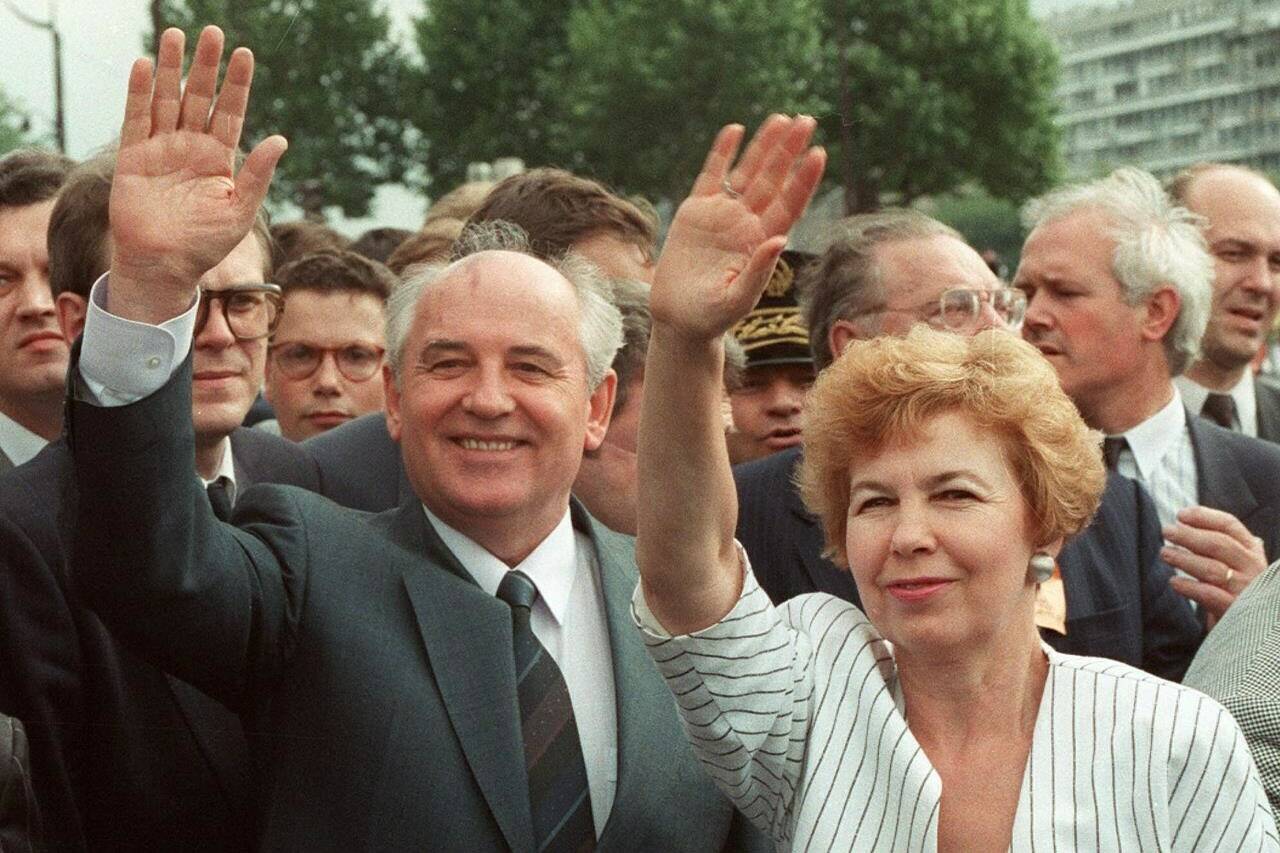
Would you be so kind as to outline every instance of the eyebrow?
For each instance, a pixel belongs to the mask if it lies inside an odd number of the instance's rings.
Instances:
[[[536,345],[517,345],[508,350],[509,355],[544,359],[559,364],[562,360],[557,354],[543,347]]]
[[[928,488],[933,488],[956,479],[967,480],[983,487],[988,487],[986,481],[974,472],[966,469],[957,469],[938,473],[927,478],[923,484]],[[860,480],[852,483],[850,489],[850,495],[859,490],[878,491],[892,491],[888,485],[876,480]]]

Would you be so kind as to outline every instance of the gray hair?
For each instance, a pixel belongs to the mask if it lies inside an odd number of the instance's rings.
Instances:
[[[1181,305],[1177,318],[1164,337],[1163,344],[1171,376],[1178,376],[1197,359],[1210,312],[1214,267],[1200,228],[1201,218],[1173,203],[1152,174],[1126,166],[1099,180],[1063,187],[1028,203],[1023,209],[1023,222],[1028,231],[1086,208],[1098,209],[1112,224],[1107,234],[1117,242],[1111,266],[1127,305],[1138,305],[1160,287],[1168,284],[1178,293]]]
[[[949,236],[964,242],[959,232],[941,222],[915,210],[890,208],[876,213],[852,216],[838,222],[836,236],[823,254],[803,267],[797,280],[797,300],[809,332],[810,347],[814,358],[815,371],[821,372],[834,361],[829,347],[830,331],[837,320],[854,320],[862,312],[871,310],[883,294],[880,270],[875,257],[876,248],[885,243],[938,236]],[[865,337],[875,336],[879,324],[863,326]]]
[[[528,237],[520,227],[499,220],[468,225],[455,243],[450,264],[417,264],[406,269],[401,283],[395,288],[387,302],[386,338],[389,364],[398,387],[400,382],[405,346],[418,303],[422,296],[456,271],[457,266],[467,258],[480,252],[505,251],[528,255],[545,263],[565,278],[572,287],[579,306],[579,339],[585,357],[588,388],[594,392],[606,374],[623,340],[623,323],[621,314],[613,302],[612,286],[591,263],[572,253],[550,259],[541,258],[531,250]]]

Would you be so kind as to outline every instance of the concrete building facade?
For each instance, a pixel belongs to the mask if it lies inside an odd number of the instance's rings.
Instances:
[[[1058,46],[1062,63],[1058,92],[1064,156],[1069,174],[1077,179],[1103,173],[1119,165],[1136,165],[1165,177],[1197,161],[1209,160],[1240,163],[1280,174],[1280,0],[1130,0],[1118,5],[1086,7],[1050,16],[1041,21]]]

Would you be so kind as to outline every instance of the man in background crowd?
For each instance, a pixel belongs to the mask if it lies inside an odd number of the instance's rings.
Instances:
[[[169,850],[244,851],[252,845],[255,820],[248,790],[249,753],[239,719],[226,707],[137,657],[114,637],[71,589],[66,565],[79,493],[66,440],[59,440],[0,480],[0,636],[22,639],[0,645],[0,711],[22,719],[30,740],[34,785],[44,819],[44,845],[51,850]],[[239,495],[253,483],[272,482],[318,488],[314,465],[299,447],[264,432],[238,427],[263,378],[267,339],[276,311],[263,282],[270,269],[270,240],[265,218],[257,217],[249,234],[201,278],[189,416],[198,440],[187,470],[205,482],[214,511],[226,515]],[[49,272],[64,336],[73,340],[83,330],[90,287],[111,265],[113,253],[108,209],[116,157],[111,152],[92,158],[70,174],[53,207],[49,231]],[[107,355],[131,364],[135,351],[109,346]],[[85,432],[77,440],[87,444],[97,437]]]
[[[61,432],[64,382],[69,344],[59,328],[50,289],[47,233],[55,196],[74,164],[66,157],[32,149],[20,149],[0,159],[0,473],[29,460]]]
[[[382,372],[385,350],[385,302],[396,282],[392,273],[381,264],[351,252],[324,252],[305,256],[276,269],[273,279],[283,292],[284,309],[271,341],[266,370],[265,396],[276,414],[276,421],[265,421],[259,428],[274,429],[290,440],[301,441],[363,415],[382,411],[384,403]]]
[[[1280,443],[1280,383],[1254,375],[1253,364],[1266,342],[1280,308],[1280,193],[1265,175],[1234,165],[1204,163],[1183,171],[1170,184],[1170,193],[1176,202],[1199,216],[1214,267],[1212,308],[1201,345],[1201,357],[1175,380],[1187,408],[1228,429]]]
[[[1208,621],[1223,614],[1240,591],[1280,553],[1280,447],[1227,430],[1186,411],[1174,379],[1196,361],[1210,311],[1214,267],[1193,214],[1173,204],[1152,175],[1127,167],[1095,182],[1064,187],[1028,204],[1024,216],[1029,232],[1014,283],[1029,299],[1023,335],[1049,359],[1087,424],[1105,434],[1104,454],[1109,468],[1143,483],[1152,496],[1171,547],[1163,548],[1162,559],[1187,574],[1173,579],[1174,588],[1203,607]]]
[[[741,376],[728,390],[733,424],[726,434],[731,464],[737,464],[758,459],[801,444],[801,418],[806,394],[814,379],[813,359],[807,331],[796,300],[795,281],[798,270],[813,256],[788,249],[780,258],[769,283],[756,306],[731,332],[745,354],[745,368]]]

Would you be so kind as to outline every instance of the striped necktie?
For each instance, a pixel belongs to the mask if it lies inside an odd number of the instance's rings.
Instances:
[[[232,513],[232,503],[230,494],[228,477],[222,476],[207,485],[206,490],[215,516],[222,521],[229,521]]]
[[[497,597],[510,605],[512,611],[515,669],[530,800],[537,850],[559,853],[594,850],[596,839],[585,765],[568,690],[560,670],[533,633],[530,622],[531,608],[538,595],[536,586],[528,576],[514,569],[505,575],[497,591]]]
[[[1209,393],[1203,405],[1201,414],[1226,429],[1235,429],[1236,412],[1233,398],[1229,394]]]
[[[1128,447],[1127,439],[1123,436],[1106,436],[1103,441],[1103,458],[1107,469],[1116,472],[1120,455]]]

